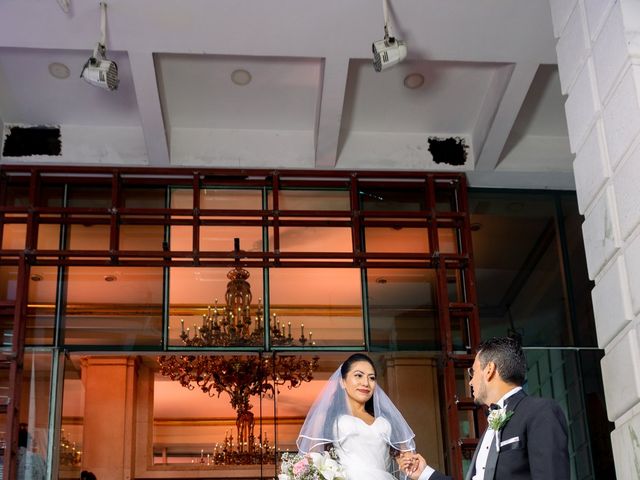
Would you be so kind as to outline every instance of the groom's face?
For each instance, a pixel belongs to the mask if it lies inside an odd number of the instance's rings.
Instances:
[[[482,405],[487,404],[487,385],[483,369],[477,355],[471,370],[472,374],[469,383],[474,400],[477,405]]]

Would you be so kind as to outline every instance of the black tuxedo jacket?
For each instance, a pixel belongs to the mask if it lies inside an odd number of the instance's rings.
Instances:
[[[500,433],[501,450],[496,452],[495,437],[491,445],[485,469],[484,480],[570,480],[570,472],[568,452],[567,422],[564,413],[555,400],[529,396],[521,391],[506,399],[506,410],[515,412]],[[482,441],[481,437],[465,480],[471,480],[475,474],[475,463]],[[428,480],[451,480],[451,478],[436,471]]]

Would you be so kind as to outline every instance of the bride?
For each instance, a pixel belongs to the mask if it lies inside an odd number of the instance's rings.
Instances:
[[[375,366],[370,358],[364,354],[356,353],[348,358],[331,377],[327,385],[312,406],[305,420],[297,440],[297,445],[300,452],[321,451],[333,446],[348,480],[394,480],[393,472],[398,472],[392,457],[415,451],[414,434],[398,410],[381,388],[377,386]]]

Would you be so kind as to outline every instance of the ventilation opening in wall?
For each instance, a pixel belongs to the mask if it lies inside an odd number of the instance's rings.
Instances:
[[[61,156],[61,140],[59,127],[47,127],[43,126],[29,127],[24,127],[14,126],[5,128],[6,135],[2,154],[5,157],[20,157],[37,155],[54,156]]]

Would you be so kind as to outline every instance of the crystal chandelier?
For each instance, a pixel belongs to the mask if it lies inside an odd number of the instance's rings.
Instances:
[[[309,360],[293,355],[279,355],[273,358],[249,355],[245,356],[193,355],[163,355],[159,357],[160,373],[192,390],[196,387],[211,396],[219,396],[223,391],[229,395],[232,407],[236,412],[236,443],[231,435],[227,434],[221,447],[216,446],[212,456],[207,459],[207,464],[254,464],[275,462],[275,451],[264,435],[254,435],[255,422],[249,397],[257,395],[274,395],[278,386],[287,385],[290,390],[312,380],[314,371],[318,369],[318,357]],[[285,324],[278,324],[277,315],[273,314],[271,328],[264,321],[264,311],[260,300],[253,306],[248,272],[238,265],[227,273],[228,281],[225,297],[225,306],[220,307],[215,301],[213,308],[208,307],[200,326],[194,325],[193,332],[181,322],[181,332],[179,337],[185,347],[262,346],[265,340],[265,329],[269,327],[269,340],[275,345],[313,344],[311,331],[308,339],[304,333],[304,325],[300,325],[301,335],[296,340],[292,334],[290,321],[286,330]],[[236,238],[235,245],[236,260],[239,258],[239,243]],[[205,463],[203,450],[200,463]]]
[[[193,324],[193,333],[189,327],[185,328],[184,319],[180,321],[181,327],[180,338],[184,345],[190,347],[249,346],[259,346],[264,344],[264,312],[261,298],[256,306],[252,306],[252,295],[250,285],[247,280],[250,275],[248,271],[237,266],[227,273],[228,282],[225,297],[226,306],[219,307],[217,298],[213,307],[207,306],[207,313],[202,315],[202,325]],[[280,324],[274,312],[270,328],[270,341],[273,345],[288,346],[298,344],[302,346],[309,342],[313,345],[312,331],[307,338],[304,332],[304,323],[300,327],[300,337],[296,339],[292,334],[291,322]]]

